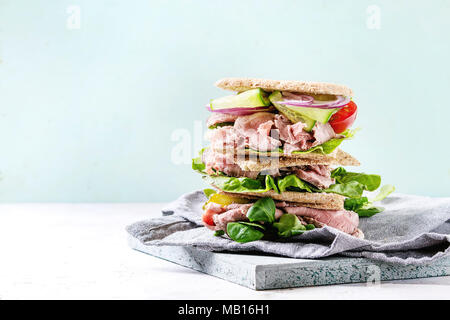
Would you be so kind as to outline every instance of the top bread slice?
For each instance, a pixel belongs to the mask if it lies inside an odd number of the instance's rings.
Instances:
[[[309,94],[320,94],[341,95],[351,97],[353,96],[353,91],[346,86],[332,83],[299,81],[289,80],[276,80],[253,78],[224,78],[219,80],[215,84],[215,86],[227,90],[240,92],[256,88],[260,88],[266,91],[272,92],[273,91],[285,91]]]

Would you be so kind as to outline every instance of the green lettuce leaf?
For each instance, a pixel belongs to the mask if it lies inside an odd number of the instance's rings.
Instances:
[[[380,201],[384,199],[393,192],[395,191],[395,187],[392,185],[383,185],[385,186],[381,187],[376,197],[374,198],[370,201],[371,203]]]
[[[349,198],[345,199],[344,204],[344,208],[347,210],[351,211],[355,211],[361,208],[369,203],[369,201],[367,197],[362,197],[358,198]]]
[[[331,172],[331,177],[335,179],[338,184],[343,184],[355,181],[359,183],[363,186],[364,190],[373,191],[379,187],[381,183],[381,178],[379,175],[362,173],[348,172],[342,167],[338,167]]]
[[[204,171],[206,167],[202,160],[202,155],[206,148],[204,148],[199,151],[199,156],[195,158],[192,159],[192,169],[201,173],[205,173]]]
[[[323,192],[340,194],[341,195],[352,198],[358,198],[362,196],[364,190],[370,191],[374,191],[380,186],[381,182],[381,178],[379,175],[362,173],[348,172],[342,167],[338,167],[331,172],[331,177],[335,179],[336,183],[332,185],[328,188],[323,190]]]
[[[217,191],[213,189],[204,189],[203,191],[206,197],[209,199],[212,195],[217,193]]]
[[[224,176],[210,176],[206,175],[202,177],[206,182],[215,186],[224,191],[229,192],[234,192],[238,193],[243,192],[255,192],[259,193],[266,192],[273,189],[278,192],[274,179],[270,175],[266,175],[263,181],[257,179],[253,179],[244,177],[239,178]]]
[[[351,182],[344,183],[340,183],[332,184],[329,188],[321,190],[326,193],[332,193],[337,194],[348,197],[353,198],[361,197],[363,193],[364,189],[364,186],[360,183],[356,181],[349,181]]]
[[[302,191],[312,192],[317,191],[317,189],[311,186],[293,174],[292,174],[280,179],[278,179],[277,183],[279,191],[282,192],[286,191],[289,188],[297,188],[301,190]]]
[[[218,123],[214,125],[208,127],[208,129],[215,129],[221,127],[228,126],[232,126],[235,124],[232,122],[224,122],[222,123]]]
[[[192,169],[201,173],[204,173],[204,171],[206,167],[204,163],[202,162],[201,157],[197,157],[192,159]]]

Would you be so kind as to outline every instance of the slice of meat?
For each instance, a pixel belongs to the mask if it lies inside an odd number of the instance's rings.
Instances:
[[[248,221],[246,214],[249,209],[253,204],[231,204],[226,207],[226,211],[222,213],[213,216],[213,220],[216,226],[216,230],[222,230],[226,231],[227,224],[231,222],[244,221]]]
[[[275,127],[279,130],[280,140],[284,141],[284,153],[288,154],[298,150],[306,150],[310,148],[314,140],[313,136],[309,133],[303,130],[306,124],[299,122],[292,124],[287,118],[279,114],[275,116],[274,124],[275,122]]]
[[[271,120],[265,122],[260,124],[257,129],[257,131],[259,134],[269,136],[271,132],[271,129],[274,124],[275,123]]]
[[[248,209],[253,205],[251,204],[245,204],[234,203],[230,204],[226,206],[226,210],[228,210],[242,208],[246,209],[248,212]]]
[[[207,122],[207,127],[210,127],[220,123],[234,123],[235,121],[239,116],[237,115],[222,113],[213,113],[208,117]]]
[[[218,230],[216,225],[211,225],[205,222],[205,216],[208,221],[212,218],[213,222],[214,220],[214,216],[222,213],[226,211],[226,208],[223,207],[219,204],[213,202],[209,202],[205,207],[205,210],[202,217],[203,223],[208,229],[213,230]]]
[[[298,143],[298,145],[294,145],[287,143],[285,143],[283,147],[283,153],[287,154],[291,154],[294,151],[302,151],[302,149]]]
[[[356,230],[358,226],[359,222],[359,217],[355,212],[343,210],[323,210],[297,206],[285,206],[283,209],[285,212],[294,214],[298,216],[312,218],[324,224],[352,235]]]
[[[247,141],[249,148],[260,151],[271,151],[276,149],[281,146],[281,142],[277,139],[270,136],[269,134],[273,125],[274,114],[266,112],[260,112],[250,115],[240,117],[235,121],[234,128],[240,135],[244,136]]]
[[[237,118],[235,122],[234,127],[238,132],[245,136],[249,136],[249,133],[257,131],[260,125],[269,121],[273,120],[275,116],[273,113],[263,112],[258,112],[253,114],[245,116],[241,116]]]
[[[312,130],[312,134],[315,140],[312,144],[311,147],[313,147],[319,145],[328,141],[333,138],[338,137],[329,123],[323,124],[318,121],[317,121],[315,125]]]
[[[325,189],[335,182],[331,177],[331,171],[329,166],[323,165],[313,165],[309,166],[305,166],[299,167],[294,170],[294,174],[303,180],[312,184],[320,189]]]
[[[227,126],[207,131],[207,138],[211,143],[211,148],[218,150],[224,150],[232,148],[240,149],[244,148],[248,144],[245,138],[237,132],[232,126]]]
[[[229,176],[236,177],[246,177],[254,179],[258,176],[259,172],[255,171],[245,171],[240,168],[234,161],[234,155],[231,153],[225,153],[217,152],[210,148],[208,148],[203,152],[202,156],[202,160],[205,165],[205,172],[211,175],[217,174],[217,170],[218,171],[222,172]]]
[[[279,219],[284,213],[281,209],[276,208],[275,213],[275,219]]]
[[[278,148],[282,145],[280,141],[273,138],[269,136],[261,134],[255,131],[256,132],[249,132],[248,141],[248,145],[251,149],[261,151],[270,151],[274,150]]]

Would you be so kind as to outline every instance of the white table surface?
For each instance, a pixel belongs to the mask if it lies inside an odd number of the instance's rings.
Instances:
[[[379,285],[354,284],[261,291],[255,291],[127,248],[125,226],[135,221],[158,215],[164,204],[0,204],[0,299],[392,299],[429,299],[450,298],[450,277],[433,278],[383,282]]]

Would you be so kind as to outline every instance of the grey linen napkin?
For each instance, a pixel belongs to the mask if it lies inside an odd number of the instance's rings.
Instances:
[[[319,258],[335,255],[341,255],[353,257],[362,257],[391,263],[408,264],[424,264],[450,254],[450,198],[435,198],[398,194],[391,195],[378,205],[385,207],[385,211],[368,218],[360,218],[360,229],[365,233],[365,239],[359,239],[330,227],[326,227],[315,229],[301,235],[278,241],[269,241],[261,240],[242,244],[233,241],[223,236],[219,237],[213,235],[212,231],[204,227],[201,222],[202,206],[207,199],[201,190],[185,194],[164,208],[163,217],[137,222],[127,227],[127,232],[146,245],[165,246],[190,246],[211,251],[248,252],[272,254],[296,258]]]

